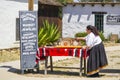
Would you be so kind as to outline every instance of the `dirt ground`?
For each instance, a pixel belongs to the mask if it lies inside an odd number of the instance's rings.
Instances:
[[[80,59],[78,58],[71,58],[69,59],[61,60],[56,62],[55,61],[53,65],[54,67],[54,72],[51,72],[49,68],[48,70],[48,74],[46,75],[44,75],[44,65],[41,66],[41,69],[39,74],[28,73],[24,75],[27,76],[31,77],[29,76],[36,77],[52,77],[59,78],[57,77],[62,78],[78,78],[80,77],[79,74]],[[113,51],[106,51],[107,56],[109,65],[105,68],[100,71],[101,78],[119,78],[120,80],[120,50],[117,50]],[[81,76],[84,77],[86,76]]]
[[[73,58],[69,58],[61,59],[63,58],[56,60],[58,61],[54,61],[53,64],[54,67],[53,68],[54,71],[52,73],[49,68],[48,70],[48,74],[46,75],[44,75],[44,66],[43,62],[40,66],[40,73],[32,72],[34,73],[26,73],[23,75],[21,75],[20,70],[20,62],[19,60],[15,61],[6,62],[2,63],[0,63],[0,80],[63,80],[61,79],[66,80],[92,80],[84,76],[79,76],[79,70],[80,72],[79,68],[80,64],[79,58],[75,58],[75,57]],[[117,44],[117,45],[110,43],[112,44],[105,44],[106,48],[106,53],[108,60],[109,65],[105,68],[100,71],[100,73],[101,77],[92,79],[93,80],[120,80],[120,44]],[[56,57],[53,57],[53,59],[56,59]]]

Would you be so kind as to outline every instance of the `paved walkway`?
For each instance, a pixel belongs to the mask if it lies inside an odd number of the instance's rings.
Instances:
[[[12,61],[10,62],[0,63],[0,80],[69,80],[67,79],[72,80],[90,80],[92,79],[90,78],[83,77],[77,78],[55,78],[53,77],[54,78],[49,77],[51,78],[43,78],[31,77],[27,77],[23,75],[20,75],[16,73],[17,72],[15,71],[20,69],[20,61]],[[108,51],[113,51],[120,50],[120,46],[115,46],[111,47],[107,47],[105,48],[107,52]],[[91,80],[120,80],[120,78],[95,78],[93,79]],[[68,58],[72,58],[70,57],[61,57],[57,58],[59,57],[54,57],[53,61],[54,60],[55,61]]]

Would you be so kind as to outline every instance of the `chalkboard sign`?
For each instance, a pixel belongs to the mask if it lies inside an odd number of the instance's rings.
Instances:
[[[21,11],[19,12],[20,24],[20,41],[21,57],[21,61],[20,59],[21,63],[20,61],[21,65],[21,70],[24,71],[26,69],[32,69],[34,68],[36,64],[35,62],[36,58],[36,54],[38,46],[38,27],[37,16],[37,12],[35,11]]]

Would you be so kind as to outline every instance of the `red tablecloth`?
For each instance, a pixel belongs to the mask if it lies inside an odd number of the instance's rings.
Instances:
[[[40,47],[38,50],[37,57],[36,55],[37,59],[36,62],[38,62],[40,60],[44,60],[46,56],[69,56],[78,57],[82,57],[86,58],[86,50],[81,48],[63,48],[49,47]]]

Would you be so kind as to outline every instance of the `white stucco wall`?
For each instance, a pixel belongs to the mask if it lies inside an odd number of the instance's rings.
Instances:
[[[63,25],[62,32],[63,30],[62,35],[64,37],[74,37],[75,33],[80,32],[84,32],[86,28],[87,25],[94,25],[94,14],[91,13],[94,12],[107,12],[107,14],[120,14],[120,5],[118,4],[116,4],[113,8],[110,4],[106,4],[103,8],[103,6],[100,5],[102,4],[97,4],[93,6],[92,6],[88,4],[87,3],[84,7],[79,4],[77,4],[74,6],[70,4],[67,4],[69,5],[63,7],[63,18],[62,23]],[[120,36],[120,25],[107,25],[106,22],[106,14],[104,17],[104,32],[106,39],[110,33],[117,34],[119,34]]]
[[[20,17],[19,16],[19,11],[22,10],[28,10],[28,5],[27,1],[29,0],[0,0],[0,49],[3,48],[8,48],[12,46],[16,40],[16,18]],[[37,10],[37,6],[35,3],[34,9]]]
[[[111,24],[111,25],[106,23],[106,18],[107,14],[105,15],[104,16],[104,34],[107,39],[111,34],[118,34],[119,39],[120,37],[120,24],[118,25]],[[120,16],[120,13],[119,14]],[[116,15],[117,15],[117,14],[116,13]]]

